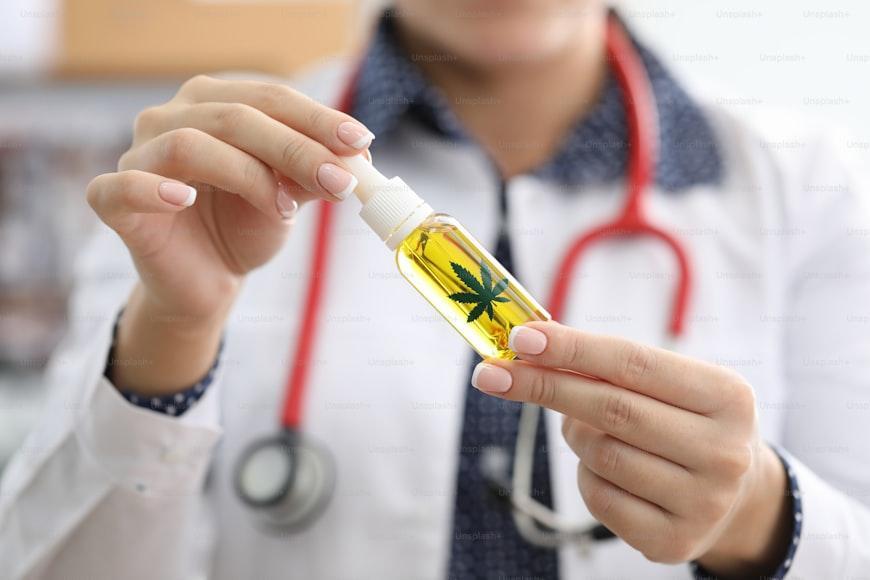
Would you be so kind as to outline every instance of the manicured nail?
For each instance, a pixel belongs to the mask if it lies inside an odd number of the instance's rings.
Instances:
[[[337,133],[340,140],[351,147],[358,149],[364,149],[369,146],[375,137],[373,133],[358,123],[347,121],[342,123],[338,126]]]
[[[508,371],[498,366],[483,362],[479,362],[476,366],[473,372],[471,380],[472,386],[484,392],[497,393],[504,393],[510,389],[512,382],[512,376]]]
[[[543,332],[529,327],[521,326],[515,326],[510,330],[508,344],[510,349],[519,354],[537,355],[542,353],[547,348],[547,337]]]
[[[276,206],[283,220],[288,221],[293,219],[298,209],[298,203],[292,196],[290,193],[288,184],[283,181],[278,181],[278,190],[276,198]]]
[[[196,189],[187,185],[181,183],[169,181],[164,181],[158,185],[158,193],[161,199],[169,203],[177,206],[186,207],[192,206],[196,199],[197,193]]]
[[[358,183],[357,178],[350,173],[338,166],[330,163],[324,163],[318,168],[317,177],[320,184],[323,188],[336,197],[343,200],[354,190]]]

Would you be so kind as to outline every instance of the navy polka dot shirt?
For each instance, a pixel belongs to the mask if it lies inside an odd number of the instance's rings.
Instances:
[[[382,16],[371,44],[362,61],[352,114],[378,136],[386,135],[404,119],[412,119],[446,139],[469,142],[470,138],[451,109],[445,97],[402,50],[395,31],[394,15],[388,10]],[[665,191],[676,192],[698,184],[716,183],[721,179],[722,165],[714,133],[699,107],[651,52],[635,42],[651,81],[658,113],[660,143],[655,182]],[[554,157],[533,172],[539,178],[564,185],[567,191],[580,185],[612,182],[623,178],[627,164],[628,134],[621,87],[609,74],[600,99],[573,128]],[[217,360],[211,370],[196,384],[178,394],[161,397],[143,397],[131,392],[121,392],[130,403],[160,413],[179,416],[196,403],[211,383],[218,364]],[[508,433],[515,432],[515,411],[482,407],[467,403],[463,429],[463,442],[487,435],[473,425],[501,424]],[[799,484],[786,458],[779,454],[788,475],[789,490],[793,508],[792,537],[787,553],[777,569],[765,577],[777,580],[786,577],[801,537],[802,509]],[[454,531],[451,570],[460,573],[475,569],[475,558],[486,557],[482,552],[493,549],[479,537],[473,537],[470,550],[462,547],[461,525]],[[554,555],[543,555],[531,549],[512,550],[519,565],[538,578],[557,578]],[[479,516],[486,523],[503,525],[495,511],[482,510]],[[689,565],[695,578],[713,578],[712,574],[694,562]],[[500,542],[514,543],[516,534],[511,530],[500,532],[493,530]],[[458,524],[469,521],[474,515],[457,510]],[[545,470],[536,456],[536,479]],[[549,481],[544,481],[543,492],[549,497]],[[502,418],[494,424],[495,416],[487,417],[494,413]]]
[[[448,104],[448,100],[439,89],[428,81],[421,70],[405,53],[398,42],[393,17],[388,10],[380,21],[375,37],[362,61],[352,114],[378,136],[387,135],[404,118],[413,118],[448,139],[467,142],[472,140]],[[658,185],[668,191],[678,191],[698,184],[716,183],[721,179],[722,165],[715,135],[701,110],[652,53],[643,46],[635,44],[649,75],[657,105],[660,143],[656,177]],[[582,185],[617,181],[625,175],[628,156],[628,134],[622,90],[615,78],[608,74],[600,99],[569,132],[557,154],[533,173],[540,178],[564,185],[571,190]]]

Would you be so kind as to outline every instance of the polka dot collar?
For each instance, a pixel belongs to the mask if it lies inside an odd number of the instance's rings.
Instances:
[[[377,135],[385,135],[397,127],[402,120],[413,119],[444,138],[460,141],[471,140],[450,107],[446,98],[426,77],[413,58],[404,52],[398,40],[394,14],[388,10],[382,15],[371,43],[362,61],[353,114]],[[713,130],[701,110],[650,50],[634,41],[650,78],[658,110],[660,142],[656,181],[665,190],[676,191],[700,184],[715,184],[721,179],[722,162]],[[532,173],[540,178],[571,187],[616,181],[625,174],[627,162],[627,126],[623,106],[622,91],[612,75],[608,75],[600,98],[584,118],[571,129],[558,153]]]

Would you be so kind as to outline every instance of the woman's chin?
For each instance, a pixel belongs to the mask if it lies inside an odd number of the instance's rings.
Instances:
[[[510,9],[498,4],[491,6],[487,3],[471,2],[457,8],[448,0],[444,6],[421,0],[404,0],[399,3],[408,34],[455,57],[473,67],[486,68],[514,63],[532,63],[545,60],[577,44],[580,36],[590,30],[584,19],[591,18],[597,21],[606,12],[593,10],[588,6],[593,0],[574,0],[564,5],[560,2],[554,6],[517,1],[510,5]],[[450,11],[445,6],[454,7]]]
[[[461,49],[461,59],[479,67],[490,67],[543,60],[559,51],[560,47],[570,42],[570,37],[544,29],[532,29],[527,23],[523,26],[489,26],[476,28],[474,35],[468,35]]]

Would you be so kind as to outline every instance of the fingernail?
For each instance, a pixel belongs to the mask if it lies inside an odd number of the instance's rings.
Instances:
[[[357,178],[345,170],[338,166],[330,163],[324,163],[318,168],[317,177],[321,186],[330,193],[340,199],[343,200],[354,190],[358,183]]]
[[[547,343],[547,337],[543,332],[529,327],[521,326],[515,326],[510,330],[508,344],[510,349],[519,354],[535,355],[540,354],[546,349]]]
[[[181,183],[169,181],[164,181],[158,185],[158,193],[160,198],[165,201],[176,206],[187,207],[191,206],[195,202],[197,194],[196,189],[187,185]]]
[[[473,372],[471,380],[472,386],[484,392],[497,393],[504,393],[510,389],[512,382],[512,376],[508,371],[498,366],[483,362],[477,364]]]
[[[283,220],[288,221],[294,217],[298,209],[298,202],[291,196],[288,184],[282,181],[278,181],[278,190],[276,198],[276,206]]]
[[[351,147],[358,149],[364,149],[369,146],[375,137],[373,133],[358,123],[347,121],[342,123],[338,126],[337,133],[340,140]]]

